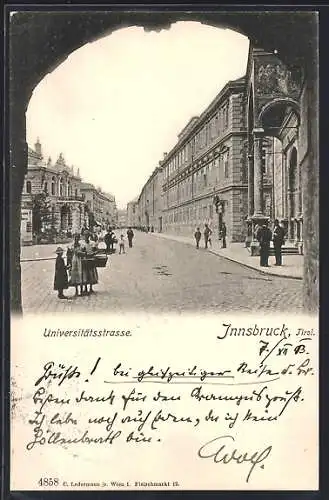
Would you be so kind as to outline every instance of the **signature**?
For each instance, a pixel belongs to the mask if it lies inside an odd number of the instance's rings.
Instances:
[[[261,451],[255,451],[251,452],[247,451],[239,451],[236,447],[233,449],[229,449],[228,445],[236,440],[230,435],[223,435],[215,438],[203,445],[201,447],[198,451],[198,456],[201,458],[213,458],[214,463],[220,463],[227,464],[234,461],[237,464],[241,464],[249,462],[251,465],[246,481],[248,483],[252,473],[257,466],[264,470],[264,464],[262,464],[268,457],[272,450],[272,446],[269,446]]]

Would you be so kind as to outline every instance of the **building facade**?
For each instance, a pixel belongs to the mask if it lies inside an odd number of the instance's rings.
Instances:
[[[163,228],[163,220],[164,216],[163,205],[163,170],[164,172],[163,163],[165,162],[160,162],[158,166],[154,170],[143,187],[138,199],[138,223],[139,227],[158,232],[162,232]]]
[[[114,196],[103,192],[100,188],[96,188],[93,184],[82,182],[80,189],[81,193],[86,205],[86,209],[89,215],[89,224],[93,222],[99,226],[114,226],[117,222],[117,209]]]
[[[269,53],[255,47],[250,47],[247,67],[246,84],[245,112],[248,141],[248,220],[250,229],[268,219],[278,219],[285,228],[287,240],[286,245],[296,249],[302,254],[303,248],[303,207],[301,173],[299,157],[300,100],[303,76],[300,71],[288,70],[273,53]]]
[[[301,183],[301,171],[298,160],[299,124],[299,102],[302,76],[287,69],[275,55],[250,45],[246,75],[238,80],[228,82],[216,97],[199,117],[193,117],[178,136],[178,142],[163,159],[145,184],[138,199],[139,225],[149,227],[153,225],[155,230],[192,236],[196,227],[203,228],[206,223],[213,229],[214,239],[220,238],[222,223],[226,224],[227,242],[245,242],[248,248],[258,247],[253,237],[255,225],[278,218],[286,229],[287,245],[302,251],[303,205]]]
[[[243,112],[245,79],[242,78],[228,83],[201,115],[192,119],[178,136],[178,142],[163,161],[164,178],[163,187],[163,214],[165,231],[188,235],[193,234],[197,226],[202,230],[205,223],[209,224],[215,234],[219,236],[222,222],[226,221],[228,241],[241,241],[245,235],[244,218],[247,214],[247,173],[245,168],[246,148],[246,131]]]
[[[72,235],[73,233],[80,232],[83,227],[90,227],[91,213],[93,214],[93,220],[105,223],[112,220],[116,213],[115,198],[111,195],[106,195],[89,184],[92,195],[92,204],[89,198],[89,191],[85,189],[85,184],[81,178],[79,170],[67,165],[61,153],[56,162],[52,162],[51,158],[44,159],[40,142],[37,140],[34,149],[28,148],[28,158],[27,173],[25,177],[21,203],[21,244],[32,244],[32,235],[43,235],[51,233],[58,236]]]

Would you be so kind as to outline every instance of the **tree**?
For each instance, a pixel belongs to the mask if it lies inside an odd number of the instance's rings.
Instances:
[[[42,192],[32,196],[32,229],[34,233],[39,234],[44,229],[50,229],[53,223],[53,218],[51,210],[50,201],[48,194],[44,192]]]

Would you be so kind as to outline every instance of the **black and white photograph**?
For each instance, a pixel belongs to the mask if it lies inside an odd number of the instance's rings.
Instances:
[[[11,193],[10,222],[10,286],[12,319],[13,411],[13,489],[104,489],[316,489],[317,473],[317,320],[319,303],[318,14],[311,10],[227,10],[219,8],[212,10],[126,10],[19,10],[9,12],[9,165]],[[17,474],[42,449],[49,468],[43,471],[39,457],[29,479]],[[124,471],[115,466],[116,477],[104,478],[105,462],[123,458],[130,452]],[[280,469],[287,448],[293,455],[294,468]],[[189,476],[184,468],[168,464],[176,452],[187,465]],[[67,474],[75,462],[89,477]],[[124,400],[113,418],[108,415],[109,405]],[[159,441],[164,443],[157,466],[153,463]],[[292,445],[302,435],[306,440],[294,451]],[[27,381],[23,368],[35,362]],[[57,474],[53,451],[56,446],[56,460],[63,464]],[[257,433],[254,451],[248,437]],[[113,367],[111,374],[101,372],[106,364]],[[220,367],[215,351],[222,345]],[[21,446],[20,436],[30,436],[27,443]],[[117,346],[118,361],[109,346]],[[82,389],[82,377],[92,392]],[[292,432],[292,418],[300,422]],[[106,395],[101,391],[100,372]]]

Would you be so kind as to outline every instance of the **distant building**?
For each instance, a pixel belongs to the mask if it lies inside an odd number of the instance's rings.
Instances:
[[[21,205],[21,244],[32,244],[32,235],[43,235],[51,233],[64,236],[80,232],[83,227],[90,227],[91,220],[101,224],[112,223],[117,219],[115,199],[112,195],[105,194],[100,189],[96,189],[92,184],[87,184],[82,181],[79,170],[67,165],[61,153],[54,164],[51,159],[45,160],[42,151],[42,147],[38,139],[33,149],[28,148],[28,160],[27,171],[24,182]]]
[[[118,224],[119,228],[123,228],[127,227],[128,223],[127,222],[127,211],[125,210],[120,210],[119,208],[118,213],[118,219],[117,226]]]
[[[129,227],[138,228],[139,226],[139,212],[138,197],[127,204],[127,226]]]
[[[162,232],[163,228],[163,194],[162,190],[163,182],[163,169],[162,162],[160,162],[158,167],[156,167],[143,187],[138,199],[138,215],[139,227],[144,228],[146,227],[158,232]]]
[[[100,188],[95,188],[95,186],[89,183],[82,183],[80,189],[87,208],[88,214],[90,214],[89,219],[93,221],[96,225],[102,226],[115,225],[117,221],[117,211],[115,199],[113,195],[104,193]]]

